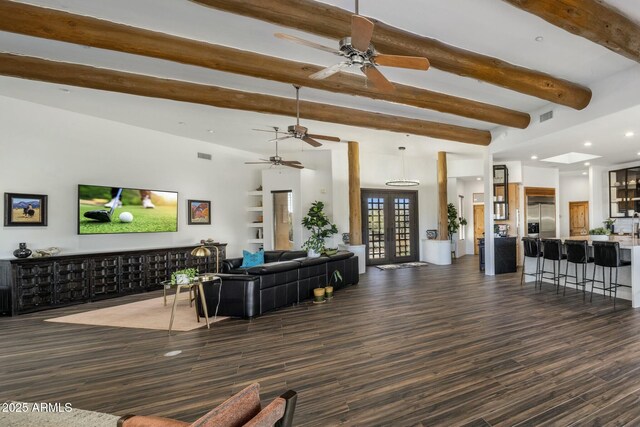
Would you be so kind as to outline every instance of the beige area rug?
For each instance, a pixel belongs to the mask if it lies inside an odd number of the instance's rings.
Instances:
[[[71,315],[48,319],[46,321],[51,322],[90,325],[160,330],[168,330],[170,319],[174,295],[167,295],[167,305],[164,306],[162,297],[95,310],[88,311]],[[189,331],[199,328],[206,327],[205,318],[200,318],[199,324],[196,319],[195,307],[189,307],[188,293],[184,292],[180,295],[176,309],[172,331]],[[229,318],[218,316],[216,322]],[[213,324],[213,316],[209,318],[209,322]]]

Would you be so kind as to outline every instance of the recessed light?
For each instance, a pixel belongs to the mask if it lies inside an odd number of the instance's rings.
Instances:
[[[179,121],[178,124],[181,125],[185,125],[185,122],[183,121]]]
[[[538,158],[538,156],[536,155],[532,155],[531,158],[533,160],[537,160]]]
[[[587,140],[584,144],[585,147],[589,147],[592,146],[592,142],[588,141]]]
[[[590,166],[590,162],[586,162],[585,161],[584,166]]]
[[[481,177],[477,177],[476,179],[477,181],[481,181],[483,179]]]
[[[581,175],[586,175],[589,173],[585,171],[581,173],[583,174]]]
[[[640,152],[638,152],[637,155],[640,156]]]
[[[625,137],[629,137],[627,138],[635,136],[635,133],[632,131],[627,132],[625,133]]]
[[[213,132],[214,134],[214,130],[212,129],[208,129],[207,132],[212,134]]]
[[[536,42],[540,42],[544,41],[544,37],[542,36],[537,36],[536,38],[535,36],[535,40]]]
[[[69,89],[65,88],[59,88],[60,91],[64,93],[70,93],[71,91]]]

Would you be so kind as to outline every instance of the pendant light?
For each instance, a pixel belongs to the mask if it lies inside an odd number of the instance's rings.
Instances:
[[[406,179],[405,174],[405,164],[404,151],[407,149],[403,146],[398,147],[401,154],[402,162],[402,178],[400,179],[389,180],[385,182],[385,185],[395,187],[408,187],[417,186],[420,184],[419,180],[410,179]]]

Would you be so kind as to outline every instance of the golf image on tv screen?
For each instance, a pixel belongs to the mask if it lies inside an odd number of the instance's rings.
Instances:
[[[80,234],[146,233],[155,232],[177,232],[177,192],[171,192],[141,189],[87,185],[79,185],[78,189],[79,201],[79,222],[78,229]]]

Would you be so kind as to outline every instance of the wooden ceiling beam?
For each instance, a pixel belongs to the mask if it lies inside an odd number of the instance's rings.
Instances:
[[[216,107],[295,117],[296,113],[296,100],[291,99],[175,80],[166,79],[75,64],[47,60],[39,58],[2,53],[0,57],[0,75],[134,95],[207,105]],[[423,136],[484,146],[490,145],[492,135],[487,131],[422,120],[377,113],[313,102],[301,101],[300,106],[300,117],[306,119]]]
[[[381,53],[427,57],[433,67],[462,76],[476,79],[576,109],[583,109],[589,104],[592,94],[589,88],[537,71],[505,62],[499,59],[451,46],[437,40],[412,33],[392,26],[372,18],[368,18],[375,22],[375,26],[372,42]],[[232,13],[265,21],[279,25],[338,40],[350,34],[350,25],[353,12],[313,0],[190,0],[197,3]]]
[[[489,104],[405,85],[395,84],[396,90],[392,93],[384,93],[367,84],[365,78],[351,73],[339,73],[325,80],[311,80],[308,76],[322,69],[320,66],[287,60],[175,36],[98,19],[6,0],[0,0],[0,15],[11,19],[0,19],[0,30],[156,58],[228,72],[339,93],[355,95],[418,107],[511,127],[526,128],[530,122],[530,116],[525,113]]]
[[[552,24],[607,48],[633,61],[640,62],[640,25],[617,9],[600,0],[502,0],[514,6],[537,16]]]

